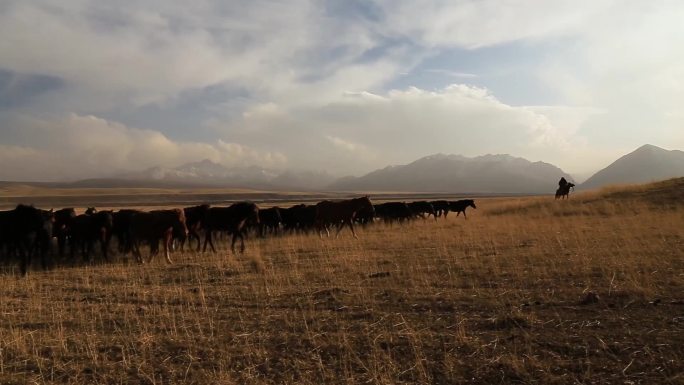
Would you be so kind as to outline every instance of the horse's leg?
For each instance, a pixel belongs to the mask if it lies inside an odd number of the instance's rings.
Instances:
[[[346,223],[346,221],[344,221],[337,224],[337,230],[335,238],[338,238],[341,231]]]
[[[193,230],[191,234],[188,237],[188,246],[191,247],[191,241],[193,237],[197,240],[197,243],[196,252],[199,252],[201,248],[201,240],[198,231],[194,230]]]
[[[348,225],[352,232],[352,235],[357,239],[360,237],[356,236],[356,231],[354,231],[354,224],[352,220],[350,219],[346,221],[347,226]],[[341,231],[345,224],[343,221],[342,226],[340,226],[340,229]],[[337,233],[339,236],[339,231]]]
[[[66,239],[66,235],[60,233],[57,238],[58,244],[58,251],[60,259],[63,260],[64,258]]]
[[[48,236],[48,239],[41,240],[40,250],[41,256],[41,264],[44,270],[48,270],[50,266],[48,264],[48,255],[50,251],[50,239]]]
[[[166,261],[168,264],[172,264],[172,260],[170,259],[169,248],[170,245],[173,240],[173,235],[172,231],[170,231],[165,234],[164,241],[164,249]]]
[[[22,276],[26,276],[29,266],[30,268],[31,262],[31,251],[29,248],[28,253],[25,249],[23,244],[19,244],[17,249],[20,259],[20,269]]]
[[[72,264],[74,262],[75,252],[77,245],[76,239],[72,237],[69,243],[70,243],[70,260]]]
[[[216,251],[213,242],[212,235],[212,231],[208,229],[205,237],[204,250],[202,251],[206,251],[207,243],[209,243],[209,247],[210,246],[213,253],[217,252]]]
[[[100,238],[100,244],[101,250],[103,257],[106,262],[109,262],[108,256],[108,252],[109,244],[107,233],[105,229],[101,229]]]
[[[155,239],[150,241],[150,254],[148,259],[148,263],[151,263],[153,259],[159,252],[159,239]],[[165,243],[165,249],[166,247],[166,241]]]
[[[241,250],[243,253],[244,249],[244,240],[242,236],[240,231],[235,231],[233,234],[231,245],[231,250],[235,255],[235,244],[238,238],[239,237],[240,237],[242,244]]]
[[[131,240],[131,252],[132,252],[139,264],[144,264],[144,262],[139,248],[139,244],[138,240]]]
[[[325,229],[328,238],[329,236],[329,232],[327,226],[327,225],[322,222],[320,222],[316,224],[319,236],[319,239],[322,239],[322,230]]]
[[[347,221],[347,225],[348,224],[350,228],[354,238],[357,239],[358,239],[358,237],[355,232],[354,225],[353,227],[353,222],[351,219]]]
[[[241,243],[241,250],[240,248],[241,253],[244,253],[245,251],[245,247],[244,238],[242,234],[239,234]]]
[[[89,239],[83,244],[82,249],[82,253],[83,261],[85,262],[89,262],[90,260],[90,255],[92,248],[92,246],[93,242]]]

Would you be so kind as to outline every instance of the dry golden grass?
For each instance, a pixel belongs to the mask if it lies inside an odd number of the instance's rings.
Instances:
[[[359,232],[359,241],[344,231],[339,239],[320,239],[312,234],[250,240],[245,255],[175,253],[173,266],[158,261],[142,266],[119,259],[115,264],[62,268],[47,272],[33,271],[26,279],[8,273],[0,276],[3,293],[0,305],[0,383],[205,384],[282,383],[301,384],[496,383],[581,384],[596,383],[684,383],[684,209],[680,180],[666,186],[602,192],[573,195],[569,201],[554,201],[552,197],[480,200],[467,219],[451,217],[445,221],[418,221],[406,226],[371,226]],[[679,196],[679,203],[658,204],[659,194]]]

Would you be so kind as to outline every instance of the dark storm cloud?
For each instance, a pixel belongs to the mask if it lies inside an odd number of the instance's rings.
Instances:
[[[0,109],[9,109],[24,106],[34,101],[37,97],[48,92],[58,90],[64,87],[64,81],[57,77],[48,75],[34,74],[23,74],[8,70],[0,69]]]

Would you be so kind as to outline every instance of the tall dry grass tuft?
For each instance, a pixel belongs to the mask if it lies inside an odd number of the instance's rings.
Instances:
[[[480,200],[470,215],[436,222],[419,220],[403,226],[378,224],[360,229],[358,241],[345,231],[338,239],[298,234],[265,239],[249,238],[245,254],[231,254],[225,243],[219,252],[175,255],[173,266],[159,261],[146,266],[118,261],[108,265],[62,267],[48,272],[32,271],[26,279],[13,275],[10,268],[0,278],[3,289],[0,306],[0,383],[143,383],[290,383],[295,384],[346,383],[546,383],[682,383],[684,370],[684,208],[678,204],[659,205],[657,199],[674,195],[665,188],[644,188],[636,194],[620,190],[572,195],[569,201],[555,201],[553,197]],[[584,301],[591,291],[597,300]]]

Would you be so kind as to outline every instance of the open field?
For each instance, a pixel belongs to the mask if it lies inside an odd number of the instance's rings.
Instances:
[[[24,279],[8,268],[0,277],[0,384],[50,383],[65,384],[164,384],[187,383],[203,384],[284,383],[299,384],[498,383],[575,384],[609,383],[630,384],[684,384],[684,178],[658,184],[571,195],[570,201],[554,201],[552,197],[478,199],[478,210],[468,211],[468,220],[450,215],[448,220],[414,222],[403,226],[372,225],[360,231],[357,241],[346,231],[337,239],[320,239],[312,234],[248,240],[246,253],[235,256],[229,252],[172,254],[173,265],[166,265],[161,258],[145,266],[121,259],[110,265],[62,267],[47,272],[33,271]]]
[[[326,199],[341,199],[354,194],[349,192],[323,192],[263,191],[238,189],[190,188],[186,189],[136,188],[51,188],[16,185],[2,187],[0,184],[0,210],[13,209],[18,204],[28,204],[47,209],[69,207],[97,207],[101,209],[184,207],[206,203],[214,205],[229,205],[234,202],[248,200],[267,206],[277,205],[286,206],[297,203],[313,203]],[[416,193],[374,192],[370,197],[375,200],[418,199],[457,199],[463,195],[439,193]],[[488,197],[497,196],[502,194],[470,194],[469,197]]]

